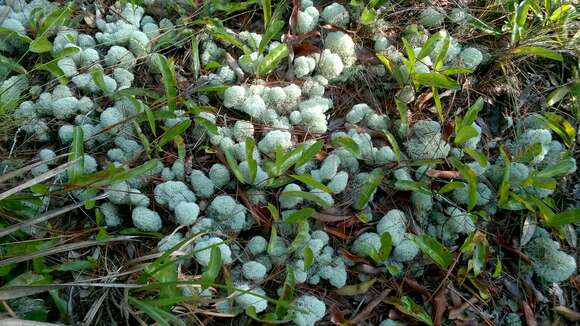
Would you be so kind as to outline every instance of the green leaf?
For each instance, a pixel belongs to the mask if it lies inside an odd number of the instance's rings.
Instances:
[[[270,203],[268,203],[267,208],[274,221],[278,221],[280,218],[280,216],[279,211],[277,207]]]
[[[560,101],[570,92],[570,88],[567,86],[561,86],[552,91],[547,97],[546,100],[546,105],[550,107],[554,106],[554,105]]]
[[[334,137],[332,140],[333,145],[343,147],[357,158],[362,160],[362,158],[358,144],[350,137],[348,136],[340,136],[338,137]]]
[[[451,38],[446,32],[443,32],[443,43],[441,48],[436,58],[435,59],[434,66],[435,70],[439,70],[443,65],[445,56],[446,56],[450,44]]]
[[[279,63],[289,55],[288,46],[283,43],[277,46],[268,53],[260,62],[258,66],[257,73],[262,76],[267,74],[273,71],[279,64]]]
[[[425,235],[408,235],[410,239],[416,243],[423,253],[430,257],[433,261],[441,267],[445,269],[453,262],[453,256],[445,246],[440,243],[435,239],[428,235],[424,234]]]
[[[301,158],[304,150],[304,144],[298,144],[294,149],[284,154],[281,147],[277,144],[276,151],[276,176],[280,176],[284,173]]]
[[[561,226],[567,224],[575,224],[579,222],[580,222],[580,208],[573,208],[557,214],[550,218],[550,226],[554,227],[555,226]]]
[[[541,178],[545,178],[560,177],[568,174],[573,171],[576,165],[572,159],[567,159],[559,161],[558,163],[549,166],[545,168],[541,171],[536,174],[536,177]]]
[[[276,304],[275,311],[275,315],[278,316],[278,319],[282,319],[286,315],[288,308],[293,300],[294,293],[295,289],[295,276],[293,268],[291,264],[286,267],[286,276],[279,299]]]
[[[171,326],[172,324],[177,325],[184,326],[186,325],[182,320],[172,313],[165,310],[161,308],[153,306],[142,301],[136,299],[131,296],[128,297],[128,302],[135,307],[141,310],[148,316],[161,326]]]
[[[283,29],[285,25],[284,21],[280,20],[276,19],[278,20],[272,20],[268,26],[267,24],[267,28],[266,30],[259,45],[258,50],[259,53],[263,53],[265,49],[272,39],[276,38],[282,30]]]
[[[361,210],[366,206],[370,199],[372,195],[381,183],[384,177],[384,171],[380,168],[375,168],[369,175],[367,180],[360,189],[358,196],[354,205],[354,209]]]
[[[30,43],[29,48],[30,51],[36,53],[43,53],[51,51],[53,47],[52,43],[48,40],[47,36],[39,36],[34,40]]]
[[[422,182],[410,180],[396,180],[394,184],[394,187],[399,190],[406,191],[410,191],[419,192],[428,195],[432,195],[431,189],[424,183]]]
[[[289,217],[284,220],[284,223],[289,224],[296,224],[301,222],[307,220],[314,214],[315,210],[312,208],[306,207],[308,208],[302,208],[299,210],[294,212],[288,216]]]
[[[195,34],[194,33],[191,37],[191,69],[195,79],[199,77],[201,69],[200,57],[199,52],[199,42],[197,39]]]
[[[564,4],[559,7],[553,11],[553,12],[549,18],[549,23],[552,24],[568,18],[568,14],[571,13],[569,12],[574,13],[575,9],[575,7],[569,4]]]
[[[257,163],[253,156],[255,146],[255,142],[253,138],[247,137],[246,136],[245,143],[245,153],[246,161],[248,162],[249,172],[248,180],[245,181],[250,184],[254,184],[257,172]]]
[[[484,105],[483,98],[479,97],[476,101],[467,111],[465,115],[462,120],[461,125],[462,127],[466,126],[470,126],[476,121],[478,113],[483,109],[483,103]]]
[[[162,76],[168,108],[171,112],[175,111],[177,103],[177,84],[176,80],[174,63],[173,59],[168,59],[164,56],[160,54],[157,54],[157,62],[159,66]]]
[[[450,157],[449,159],[450,161],[468,183],[468,211],[474,208],[477,202],[477,176],[475,172],[469,166],[465,164],[460,161],[455,157]]]
[[[263,18],[264,26],[269,26],[272,16],[272,9],[271,0],[261,0],[261,3],[263,11]]]
[[[277,232],[275,225],[272,225],[271,227],[271,231],[270,238],[268,243],[267,252],[270,255],[272,255],[276,246],[276,242],[278,241]]]
[[[496,263],[495,267],[494,272],[492,275],[492,278],[497,279],[501,274],[503,269],[503,265],[501,260],[499,256],[497,257],[496,258]]]
[[[413,80],[417,82],[421,85],[425,86],[449,89],[458,89],[459,85],[457,81],[453,80],[446,76],[440,73],[434,72],[429,73],[418,73],[413,76]]]
[[[0,67],[4,67],[10,70],[20,74],[26,74],[27,70],[17,62],[10,58],[4,56],[0,54]]]
[[[78,162],[71,166],[68,170],[68,178],[69,182],[75,182],[79,177],[83,175],[84,171],[84,154],[83,131],[80,126],[75,126],[73,130],[73,139],[71,147],[71,151],[68,157],[68,162],[78,160]]]
[[[476,137],[480,134],[479,133],[473,126],[469,125],[461,128],[458,132],[454,140],[454,143],[459,145],[472,138]]]
[[[437,41],[442,37],[442,33],[441,31],[439,32],[434,34],[428,38],[421,48],[421,49],[418,55],[417,54],[417,59],[421,60],[422,59],[429,55],[434,49]]]
[[[489,164],[489,163],[484,153],[475,149],[469,147],[465,147],[464,146],[463,151],[476,160],[480,166],[486,168]]]
[[[214,38],[237,47],[243,51],[244,53],[250,55],[251,51],[244,43],[237,38],[237,36],[229,32],[222,27],[214,26],[209,26],[208,31],[212,36]]]
[[[373,259],[378,263],[383,262],[390,257],[393,247],[392,243],[392,239],[389,232],[383,232],[380,237],[381,245],[378,251]]]
[[[108,91],[107,86],[104,80],[104,76],[103,71],[95,66],[93,66],[90,71],[91,78],[103,93],[107,93]]]
[[[335,293],[342,296],[353,296],[362,294],[367,293],[372,286],[373,286],[377,279],[373,277],[373,279],[357,284],[344,286],[344,287],[334,290]]]
[[[465,185],[463,182],[457,181],[451,181],[444,186],[439,189],[439,193],[442,194],[447,193],[456,189],[462,188],[466,186]]]
[[[320,206],[327,209],[331,207],[327,202],[318,196],[314,194],[309,192],[299,191],[285,191],[280,194],[280,197],[296,197],[306,199],[306,200],[314,202]]]
[[[7,35],[11,37],[14,37],[26,43],[30,43],[34,41],[29,37],[24,34],[18,32],[8,28],[0,27],[0,35],[5,34],[3,35]]]
[[[324,145],[324,141],[322,140],[318,140],[307,148],[302,152],[302,156],[295,162],[295,167],[299,167],[305,164],[313,158],[314,158],[316,154],[318,154]]]
[[[373,23],[376,19],[377,13],[375,9],[367,7],[365,7],[362,12],[360,17],[359,22],[364,25],[369,25]]]
[[[188,129],[191,124],[191,120],[187,119],[180,122],[165,131],[160,137],[157,143],[157,147],[161,148],[168,143],[173,140],[176,136],[180,136],[181,135]]]
[[[37,34],[43,35],[52,28],[56,28],[61,26],[67,21],[71,14],[72,10],[70,6],[64,6],[66,7],[56,9],[51,12],[47,16],[43,18],[39,29]]]
[[[440,122],[443,123],[445,119],[444,116],[443,108],[440,97],[438,88],[434,87],[432,87],[432,92],[434,101]]]
[[[496,36],[501,36],[502,32],[491,25],[475,17],[472,16],[468,18],[468,24],[477,29],[485,33]]]
[[[400,148],[398,144],[396,139],[393,134],[388,131],[385,130],[384,132],[385,136],[387,139],[392,148],[398,162],[400,161],[401,157],[401,153]]]
[[[411,66],[414,66],[416,59],[415,54],[413,48],[407,40],[403,37],[402,40],[407,57]]]
[[[309,231],[310,229],[308,220],[304,220],[300,222],[299,221],[296,233],[296,237],[288,247],[285,252],[286,255],[290,255],[292,253],[307,244],[310,239]]]
[[[312,248],[310,246],[306,246],[304,249],[304,272],[307,272],[309,268],[312,264],[314,259],[313,254]]]
[[[404,296],[399,299],[395,298],[388,298],[384,301],[393,305],[401,312],[412,317],[417,320],[422,322],[428,325],[433,325],[433,322],[430,316],[424,309],[424,308],[415,303],[409,296]]]
[[[519,47],[511,50],[512,53],[518,55],[532,55],[547,58],[556,61],[563,62],[563,56],[559,53],[550,49],[542,47]]]
[[[332,193],[332,190],[328,187],[315,179],[309,174],[304,173],[306,174],[296,175],[291,175],[290,177],[299,181],[312,188],[315,188],[323,191],[330,194]]]
[[[550,129],[551,129],[560,136],[566,145],[570,147],[574,144],[576,135],[576,130],[565,118],[560,115],[550,112],[544,112],[543,114],[546,123]],[[575,96],[578,97],[577,93]]]
[[[245,181],[242,173],[239,167],[236,159],[231,148],[227,148],[224,153],[226,158],[227,163],[229,167],[232,171],[234,175],[238,180],[239,182],[244,183],[245,183]]]
[[[202,277],[200,283],[204,289],[209,287],[215,281],[218,276],[222,266],[221,251],[218,245],[216,245],[211,248],[210,260],[206,271],[203,272]]]
[[[510,174],[511,162],[507,153],[504,147],[500,147],[500,152],[504,160],[504,171],[502,179],[498,193],[498,203],[499,207],[504,206],[508,202],[509,196],[509,192],[510,184],[509,180]]]

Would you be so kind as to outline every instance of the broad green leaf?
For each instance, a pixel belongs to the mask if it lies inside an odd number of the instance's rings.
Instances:
[[[36,53],[43,53],[51,51],[53,47],[52,43],[50,42],[46,36],[39,36],[34,40],[30,43],[29,48],[30,51]]]
[[[403,37],[402,40],[407,57],[411,66],[414,66],[416,59],[415,54],[413,48],[407,40]]]
[[[552,24],[558,22],[563,19],[565,19],[568,17],[568,13],[570,12],[574,12],[575,10],[574,6],[570,4],[564,4],[559,7],[553,11],[553,12],[549,18],[549,23]]]
[[[453,256],[445,246],[440,243],[435,239],[428,235],[424,234],[425,235],[408,235],[410,239],[416,243],[423,253],[430,257],[433,261],[441,267],[445,269],[453,262]]]
[[[324,145],[324,141],[322,140],[318,140],[307,148],[302,152],[302,156],[296,161],[295,166],[295,167],[299,167],[305,164],[313,158],[318,154]]]
[[[549,128],[559,135],[565,143],[567,145],[570,147],[574,142],[576,135],[576,130],[565,118],[560,115],[550,112],[544,112],[543,114],[545,121]],[[574,96],[578,97],[578,93]]]
[[[360,16],[359,22],[364,25],[368,25],[373,24],[376,19],[377,13],[375,9],[367,7],[365,7],[362,12]]]
[[[367,293],[372,286],[373,286],[377,279],[373,277],[373,279],[360,283],[352,285],[348,285],[334,290],[335,293],[342,296],[354,296],[363,294]]]
[[[260,0],[261,3],[263,11],[263,18],[264,26],[269,26],[272,16],[272,9],[271,0]]]
[[[312,264],[314,259],[314,257],[312,249],[310,246],[306,246],[304,249],[304,272],[307,272],[309,268]]]
[[[176,136],[180,136],[181,135],[188,129],[191,124],[191,120],[187,119],[180,122],[165,131],[160,137],[157,143],[157,147],[161,148],[168,143],[173,140]]]
[[[483,103],[484,105],[483,98],[479,97],[474,104],[470,106],[462,120],[462,126],[470,126],[476,121],[478,113],[483,109]]]
[[[415,303],[409,296],[404,296],[399,299],[397,298],[388,298],[384,301],[395,306],[402,313],[412,317],[417,320],[422,322],[428,325],[432,326],[433,322],[430,316],[424,309],[424,308]]]
[[[332,141],[333,145],[338,147],[339,146],[344,148],[351,153],[357,158],[360,159],[362,158],[360,152],[359,146],[358,145],[351,137],[347,136],[339,136],[332,139]]]
[[[573,171],[576,165],[572,159],[566,159],[558,162],[558,163],[549,166],[540,171],[536,175],[536,177],[541,178],[545,178],[560,177],[568,174]]]
[[[515,162],[521,162],[528,163],[534,160],[537,156],[541,154],[543,150],[542,144],[538,143],[537,143],[530,145],[525,148],[519,150],[514,156],[512,160]]]
[[[425,86],[449,89],[457,89],[461,86],[455,81],[446,76],[440,73],[434,72],[428,73],[419,73],[414,75],[413,80],[417,82],[421,85]]]
[[[204,289],[210,286],[215,281],[218,276],[222,266],[221,251],[218,245],[211,247],[210,260],[206,271],[203,272],[202,277],[200,283]]]
[[[260,62],[257,69],[257,73],[262,76],[267,74],[273,71],[279,64],[279,63],[289,55],[288,46],[283,43],[277,46],[268,53]]]
[[[75,126],[73,130],[73,139],[71,147],[71,151],[68,157],[69,162],[72,161],[78,160],[78,162],[71,166],[68,170],[68,178],[69,182],[75,182],[79,177],[83,175],[84,171],[84,146],[83,131],[80,126]]]
[[[312,188],[315,188],[323,191],[330,194],[332,191],[329,187],[323,184],[315,179],[309,174],[304,173],[306,174],[296,175],[291,175],[290,177],[299,181]]]
[[[550,220],[550,225],[554,227],[555,226],[561,226],[567,224],[575,224],[579,222],[580,222],[580,208],[573,208],[557,214],[553,216]]]
[[[296,211],[289,215],[284,221],[284,223],[289,224],[295,224],[300,223],[307,220],[314,214],[315,210],[312,208],[306,207]]]
[[[392,241],[392,239],[389,232],[383,232],[380,237],[381,245],[379,249],[374,256],[373,259],[378,263],[386,261],[390,256],[393,248]]]
[[[285,191],[280,194],[281,197],[294,197],[306,199],[306,200],[314,202],[320,206],[324,208],[330,208],[330,205],[324,200],[318,196],[314,194],[309,192],[299,191]]]
[[[18,32],[8,28],[0,27],[0,35],[7,35],[10,37],[14,37],[26,43],[30,43],[34,41],[29,37],[24,34]],[[1,36],[4,38],[7,36]]]
[[[476,137],[480,134],[479,133],[473,126],[469,125],[462,127],[458,132],[454,140],[454,143],[459,145],[472,138]]]
[[[104,75],[102,70],[94,66],[93,66],[90,71],[91,78],[103,93],[107,93],[108,91],[107,86],[104,80]]]
[[[546,105],[550,107],[553,106],[560,101],[570,92],[570,88],[567,86],[561,86],[552,91],[547,97],[546,100]]]
[[[373,194],[381,183],[384,177],[384,171],[380,168],[375,168],[369,175],[367,181],[361,187],[359,191],[358,197],[356,199],[354,206],[355,209],[360,210],[366,206],[370,199]]]
[[[288,152],[284,154],[279,146],[277,146],[276,157],[276,176],[279,176],[283,174],[300,159],[303,154],[304,150],[304,144],[298,144],[295,148]],[[280,148],[280,151],[277,150]]]
[[[67,5],[66,7],[56,9],[51,12],[43,18],[39,29],[37,34],[43,35],[51,29],[55,29],[61,26],[68,20],[70,16],[72,11],[71,7]]]
[[[518,55],[532,55],[547,58],[556,61],[563,62],[563,56],[559,53],[553,50],[543,47],[519,47],[511,50],[512,53]]]
[[[473,70],[469,68],[465,67],[451,67],[441,71],[442,74],[446,76],[450,76],[462,74],[465,74],[473,72]]]

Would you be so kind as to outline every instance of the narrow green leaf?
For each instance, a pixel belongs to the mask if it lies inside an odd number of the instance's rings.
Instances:
[[[229,167],[232,171],[234,175],[238,180],[239,182],[244,183],[245,183],[245,181],[242,173],[239,167],[236,159],[231,148],[227,148],[224,153],[226,158],[227,163]]]
[[[559,135],[565,143],[567,145],[570,147],[574,142],[576,135],[576,129],[565,118],[560,115],[550,112],[544,112],[543,114],[545,121],[549,128]],[[574,94],[575,98],[579,96],[579,94]]]
[[[421,48],[421,49],[418,55],[417,54],[417,59],[421,60],[427,56],[432,52],[435,47],[436,43],[442,36],[442,32],[441,31],[439,32],[434,34],[428,38]]]
[[[270,255],[272,255],[276,247],[276,244],[278,240],[277,234],[277,230],[274,224],[271,227],[271,231],[270,238],[268,243],[267,252]]]
[[[477,202],[477,176],[475,172],[467,165],[463,163],[458,159],[454,157],[449,158],[450,161],[468,183],[468,211],[474,208]]]
[[[510,184],[509,180],[510,174],[511,162],[507,153],[504,147],[500,147],[500,152],[504,160],[504,171],[502,179],[498,193],[498,203],[499,207],[504,206],[507,202],[509,198],[509,192]]]
[[[444,116],[443,108],[440,97],[438,88],[434,87],[432,87],[433,98],[440,122],[443,123],[445,119]]]
[[[313,193],[301,191],[286,191],[281,193],[280,197],[294,197],[306,199],[306,200],[314,202],[320,206],[324,208],[330,208],[329,204],[321,198]]]
[[[285,252],[286,255],[290,255],[292,253],[307,244],[310,239],[309,231],[310,229],[308,220],[304,220],[300,222],[299,221],[296,233],[296,237],[288,247]]]
[[[20,74],[26,74],[27,70],[17,62],[10,58],[4,56],[0,54],[0,67],[4,67],[10,70]]]
[[[462,127],[458,132],[454,140],[454,143],[458,145],[461,144],[470,139],[478,136],[479,132],[472,126],[471,125],[467,125],[467,126]]]
[[[162,76],[168,108],[171,112],[175,111],[177,103],[177,84],[176,80],[175,69],[173,59],[168,59],[164,56],[160,54],[157,54],[157,60]]]
[[[318,154],[324,145],[324,141],[322,140],[318,140],[307,148],[302,152],[302,156],[296,161],[295,166],[295,167],[299,167],[305,164],[313,158],[314,158],[316,154]]]
[[[171,141],[177,136],[181,135],[189,128],[191,124],[191,120],[187,119],[180,122],[165,131],[160,137],[157,143],[157,145],[160,149],[162,147]]]
[[[51,12],[43,18],[39,29],[37,34],[43,35],[51,29],[56,28],[63,25],[69,18],[72,12],[71,6],[64,6],[66,7],[56,9]]]
[[[194,33],[191,37],[191,67],[195,80],[199,77],[201,69],[200,57],[199,52],[199,42],[195,34]]]
[[[552,91],[547,97],[546,100],[546,105],[550,107],[553,106],[560,101],[570,92],[570,88],[567,86],[561,86]]]
[[[536,174],[536,177],[543,178],[547,178],[560,177],[568,174],[575,169],[576,165],[575,161],[571,159],[560,160],[558,163],[549,166],[545,168],[541,171]]]
[[[312,188],[315,188],[323,191],[330,194],[332,191],[330,188],[313,178],[310,174],[306,174],[296,175],[290,175],[290,177],[299,181]]]
[[[469,147],[465,147],[464,146],[463,151],[476,160],[480,166],[486,168],[489,164],[489,163],[484,153],[475,149]]]
[[[246,54],[250,54],[251,50],[241,41],[237,37],[237,36],[229,32],[222,27],[219,27],[214,25],[207,29],[212,36],[212,37],[216,39],[232,45],[237,47],[242,50]]]
[[[141,310],[148,316],[152,319],[156,321],[160,326],[171,326],[172,324],[177,325],[184,326],[186,325],[183,321],[173,314],[158,307],[153,306],[129,296],[128,300],[130,304]]]
[[[550,225],[554,227],[555,226],[561,226],[567,224],[575,224],[579,222],[580,222],[580,208],[573,208],[557,214],[550,219]]]
[[[412,66],[415,64],[416,60],[415,54],[413,48],[407,40],[403,37],[402,40],[407,56],[410,65]]]
[[[465,185],[463,182],[457,181],[451,181],[444,186],[439,189],[439,193],[442,194],[447,193],[456,189],[462,188],[466,186]]]
[[[360,152],[359,146],[358,145],[351,137],[345,136],[340,136],[338,137],[334,137],[332,140],[333,145],[339,147],[343,147],[357,158],[362,159]]]
[[[92,78],[95,83],[103,93],[107,93],[108,91],[107,86],[104,80],[104,76],[103,71],[95,66],[93,66],[90,71],[91,78]]]
[[[512,53],[518,55],[532,55],[547,58],[556,61],[563,62],[563,56],[559,53],[550,49],[543,47],[519,47],[511,50]]]
[[[446,76],[440,73],[434,72],[428,73],[419,73],[414,75],[413,80],[417,82],[421,85],[425,86],[449,89],[457,89],[460,87],[457,81],[453,80]]]
[[[306,246],[304,249],[304,272],[307,272],[311,265],[312,265],[314,258],[313,252],[311,247],[310,246]]]
[[[423,253],[430,257],[431,259],[441,267],[445,269],[453,262],[453,256],[445,246],[440,243],[435,239],[428,235],[424,234],[425,235],[408,235],[419,247]]]
[[[306,207],[296,211],[289,215],[284,221],[284,223],[289,224],[296,224],[309,219],[314,213],[316,211],[312,208]]]
[[[437,55],[435,59],[434,66],[435,70],[439,70],[443,65],[444,63],[444,59],[448,51],[451,39],[451,38],[445,31],[443,37],[443,43],[440,50]]]
[[[431,326],[434,324],[430,316],[424,309],[424,308],[415,303],[409,296],[404,296],[399,299],[395,298],[387,298],[385,301],[390,304],[394,305],[399,311],[414,318],[419,321]]]
[[[283,43],[284,44],[280,44],[270,51],[260,62],[257,70],[258,74],[262,76],[267,74],[273,71],[279,64],[279,63],[289,55],[289,53],[287,45]]]
[[[360,210],[366,206],[370,199],[373,194],[381,183],[384,177],[384,171],[380,168],[375,168],[369,175],[367,181],[362,186],[360,190],[354,206],[355,209]]]
[[[71,147],[71,151],[68,158],[68,162],[78,160],[78,162],[71,166],[68,170],[68,178],[69,182],[75,182],[79,177],[83,175],[84,171],[84,148],[83,131],[80,126],[75,126],[73,130],[73,139]]]
[[[422,182],[410,180],[396,180],[393,186],[397,189],[405,191],[413,191],[422,193],[428,195],[432,195],[431,189],[424,183]]]
[[[33,40],[29,37],[24,34],[18,32],[8,28],[0,27],[0,35],[8,35],[8,37],[14,37],[28,44],[29,43],[33,42]],[[7,36],[3,36],[3,38],[5,37]]]
[[[272,16],[272,9],[271,0],[261,0],[262,7],[263,11],[263,18],[264,26],[269,26]]]
[[[218,276],[222,266],[221,251],[218,245],[216,245],[211,248],[210,259],[207,270],[203,272],[202,277],[200,283],[204,289],[210,286],[215,281]]]
[[[501,36],[502,32],[491,25],[475,17],[472,16],[468,18],[468,24],[477,29],[485,33],[496,36]]]
[[[373,279],[357,284],[344,286],[344,287],[334,290],[335,293],[342,296],[353,296],[367,293],[372,286],[373,286],[377,279],[373,277]]]
[[[285,25],[284,21],[276,19],[271,21],[266,30],[259,45],[258,51],[259,53],[263,53],[265,49],[272,39],[275,39],[280,33],[284,27]]]
[[[246,161],[248,162],[249,172],[249,176],[248,180],[245,180],[250,184],[254,184],[257,172],[257,163],[255,159],[253,153],[254,155],[255,142],[253,138],[247,137],[246,136],[245,143],[245,153]]]

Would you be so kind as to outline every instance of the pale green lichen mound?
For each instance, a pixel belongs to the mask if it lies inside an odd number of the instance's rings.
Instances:
[[[232,253],[230,248],[221,238],[217,237],[210,237],[210,238],[199,240],[195,245],[193,249],[195,259],[200,265],[205,266],[209,264],[211,257],[211,248],[214,246],[218,246],[221,254],[221,258],[222,264],[230,264],[232,261]]]
[[[558,242],[552,240],[548,237],[536,237],[527,244],[525,248],[525,253],[532,259],[534,272],[543,279],[549,282],[561,282],[569,278],[576,270],[576,259],[560,250],[560,246]]]
[[[136,207],[132,212],[132,216],[133,224],[139,229],[143,231],[155,232],[160,230],[162,226],[162,221],[158,213],[149,209],[145,207]]]
[[[450,146],[443,140],[441,132],[441,127],[439,123],[431,120],[420,120],[414,124],[411,130],[411,137],[406,143],[407,152],[412,159],[441,159],[446,158],[450,150]]]
[[[354,254],[361,256],[370,257],[371,255],[379,250],[381,246],[380,235],[376,233],[371,232],[367,232],[360,235],[354,242],[351,249]]]
[[[176,205],[174,213],[175,213],[175,219],[178,224],[183,225],[190,225],[194,224],[198,217],[200,211],[199,207],[196,203],[183,201]]]
[[[293,316],[292,319],[295,324],[299,326],[313,326],[326,315],[326,306],[324,302],[313,296],[309,295],[305,295],[296,299],[293,303],[296,307],[300,309],[305,311],[305,312],[294,310],[292,313]]]
[[[262,280],[265,278],[267,271],[267,267],[262,264],[258,262],[254,261],[247,261],[249,262],[245,262],[242,266],[242,272],[245,278],[257,282]]]
[[[406,226],[406,221],[407,219],[405,213],[398,209],[394,209],[389,211],[386,215],[382,217],[377,226],[377,233],[382,234],[385,232],[389,232],[394,246],[399,245],[404,238]]]
[[[182,202],[195,202],[196,200],[195,194],[188,188],[186,184],[180,181],[167,181],[156,186],[154,190],[154,194],[155,200],[158,204],[163,205],[167,205],[173,211],[177,205]]]

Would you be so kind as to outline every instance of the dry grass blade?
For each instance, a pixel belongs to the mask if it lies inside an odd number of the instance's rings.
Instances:
[[[136,238],[135,236],[124,236],[120,237],[98,241],[86,241],[75,243],[68,244],[53,248],[25,255],[10,258],[0,261],[0,267],[23,262],[26,261],[31,260],[35,258],[47,256],[55,254],[94,246],[101,245],[112,242],[127,241]]]
[[[64,171],[71,166],[77,163],[79,159],[75,159],[77,160],[70,161],[59,166],[53,169],[27,181],[0,194],[0,201],[10,196],[30,187],[36,184],[40,183],[57,175]]]
[[[109,283],[64,283],[62,284],[36,285],[30,285],[16,286],[0,288],[0,300],[10,300],[45,292],[50,290],[64,288],[73,286],[92,287],[117,288],[125,288],[136,289],[145,287],[147,285],[135,284]]]
[[[36,167],[56,160],[68,156],[68,154],[61,154],[49,160],[41,161],[31,164],[10,172],[2,176],[0,176],[0,184],[1,184],[11,179],[21,175],[31,170]]]
[[[0,231],[0,238],[10,234],[19,230],[24,227],[41,223],[51,219],[62,215],[70,211],[83,206],[87,201],[96,200],[100,200],[106,198],[107,196],[106,194],[102,194],[89,200],[59,208],[48,212],[34,219],[23,222],[18,224],[12,225]]]
[[[570,308],[563,306],[556,306],[558,307],[554,307],[554,310],[563,316],[567,319],[572,322],[576,322],[580,321],[580,313],[570,309]]]

